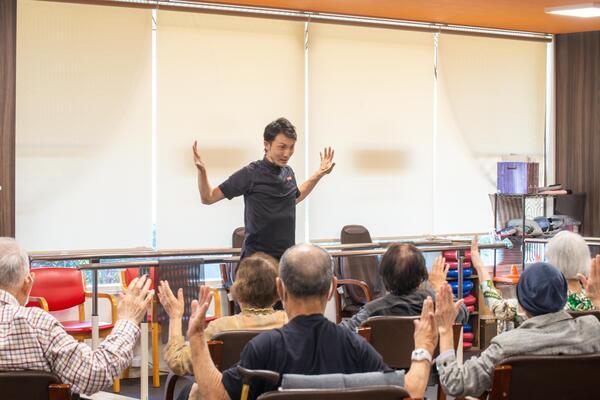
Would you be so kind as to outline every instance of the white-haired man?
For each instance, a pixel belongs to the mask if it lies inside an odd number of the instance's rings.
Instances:
[[[28,257],[13,238],[0,237],[0,371],[33,370],[52,372],[59,376],[64,383],[69,383],[75,393],[92,394],[110,385],[131,362],[134,345],[139,335],[139,323],[146,313],[152,299],[153,292],[149,290],[151,281],[145,277],[133,280],[127,289],[118,306],[118,320],[111,333],[95,351],[85,344],[77,342],[74,338],[67,334],[58,320],[50,314],[39,308],[26,308],[35,275],[30,270]]]

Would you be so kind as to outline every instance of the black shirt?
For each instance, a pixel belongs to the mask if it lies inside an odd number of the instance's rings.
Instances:
[[[239,364],[248,369],[263,369],[284,373],[291,373],[311,375],[334,373],[341,373],[345,374],[388,370],[381,356],[359,335],[328,320],[321,314],[298,316],[283,327],[260,334],[250,341],[242,351]],[[231,399],[240,399],[242,380],[235,366],[223,372],[222,382]],[[252,382],[249,399],[255,399],[261,394],[268,391],[277,390],[277,384],[256,380]]]
[[[245,209],[244,213],[245,235],[244,247],[242,251],[242,257],[248,256],[259,251],[267,253],[279,259],[284,251],[295,244],[295,229],[296,199],[300,194],[292,168],[288,166],[280,167],[264,159],[253,162],[233,174],[219,186],[226,198],[231,199],[240,195],[244,196]]]

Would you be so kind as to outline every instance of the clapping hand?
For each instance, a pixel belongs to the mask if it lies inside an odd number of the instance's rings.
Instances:
[[[421,315],[419,320],[414,321],[415,326],[414,337],[415,347],[416,349],[421,348],[427,350],[429,354],[433,354],[438,342],[438,335],[434,313],[433,301],[431,297],[427,297],[423,304]]]
[[[205,326],[206,314],[213,297],[213,295],[208,286],[201,285],[199,291],[199,295],[198,300],[193,300],[191,305],[192,311],[189,322],[188,331],[188,338],[191,340],[200,338],[203,339]]]
[[[140,323],[146,314],[151,304],[154,293],[150,288],[152,281],[145,274],[132,280],[127,288],[120,296],[120,300],[118,305],[117,312],[119,319],[130,320],[136,324]]]
[[[445,262],[445,258],[439,255],[434,262],[428,279],[429,283],[433,290],[437,293],[441,289],[442,285],[446,283],[446,277],[448,272],[449,266]]]
[[[452,330],[452,326],[459,312],[460,308],[463,303],[463,298],[454,303],[451,286],[446,283],[441,287],[439,292],[436,297],[435,319],[440,333],[447,332]]]
[[[177,293],[177,297],[175,297],[167,281],[160,281],[158,296],[160,302],[169,316],[170,319],[179,319],[183,318],[185,305],[183,292],[183,288],[179,288]]]

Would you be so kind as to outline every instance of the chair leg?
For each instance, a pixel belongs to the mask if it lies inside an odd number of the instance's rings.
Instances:
[[[122,377],[125,379],[129,378],[130,368],[131,367],[127,367],[124,371],[123,370]]]
[[[160,387],[160,372],[159,343],[159,324],[155,322],[151,326],[152,344],[152,352],[153,374],[153,387],[158,388]]]
[[[437,396],[437,400],[446,400],[446,395],[443,391],[441,387],[442,386],[438,386]]]
[[[117,378],[113,383],[113,392],[116,393],[120,393],[120,378]]]

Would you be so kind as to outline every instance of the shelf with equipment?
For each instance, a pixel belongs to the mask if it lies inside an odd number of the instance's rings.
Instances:
[[[512,194],[494,193],[489,195],[493,199],[494,227],[495,230],[502,229],[507,222],[516,219],[521,219],[521,233],[513,236],[509,236],[509,240],[516,246],[520,246],[520,264],[523,269],[526,264],[526,257],[527,253],[526,242],[522,239],[527,238],[526,228],[527,224],[527,218],[533,220],[534,218],[547,215],[547,200],[555,198],[562,195],[537,193],[527,194]],[[494,254],[494,260],[493,277],[497,276],[497,253],[495,249]]]

